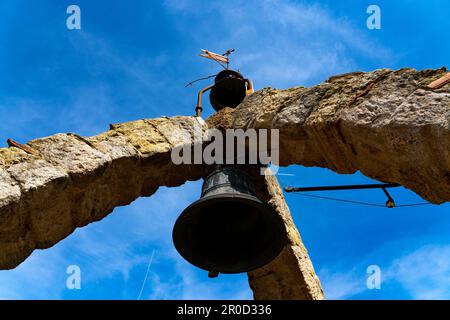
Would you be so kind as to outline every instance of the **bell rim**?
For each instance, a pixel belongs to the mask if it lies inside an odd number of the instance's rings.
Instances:
[[[226,69],[221,71],[216,75],[215,79],[215,83],[216,83],[224,79],[225,78],[227,78],[227,76],[222,76],[225,75],[231,75],[235,76],[231,78],[235,78],[243,80],[244,80],[244,76],[239,72],[235,70],[230,69]]]
[[[222,193],[217,195],[206,196],[197,200],[184,209],[175,222],[172,234],[173,243],[178,253],[187,261],[191,264],[203,270],[211,271],[195,259],[185,256],[180,249],[181,247],[178,242],[174,237],[175,231],[181,220],[195,208],[197,209],[210,201],[220,201],[225,200],[224,197],[228,197],[227,202],[231,198],[240,201],[249,201],[255,203],[263,210],[274,217],[276,222],[274,225],[274,233],[280,233],[279,241],[273,243],[273,247],[276,254],[265,257],[265,259],[261,259],[260,263],[256,264],[249,269],[234,271],[226,271],[216,270],[223,274],[235,274],[253,271],[266,265],[271,262],[280,255],[287,242],[287,230],[283,218],[279,215],[266,203],[254,196],[245,194],[231,193]]]

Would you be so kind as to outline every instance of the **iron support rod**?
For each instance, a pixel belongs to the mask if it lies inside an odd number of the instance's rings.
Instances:
[[[195,109],[196,111],[196,115],[197,117],[201,117],[202,115],[202,109],[203,111],[202,104],[202,97],[203,93],[211,89],[214,85],[209,85],[211,86],[206,87],[199,91],[198,96],[197,105]]]
[[[310,187],[302,187],[298,188],[294,187],[286,187],[284,192],[306,192],[325,191],[348,190],[374,189],[393,188],[400,187],[401,185],[394,183],[384,183],[380,184],[374,184],[352,185],[332,186]]]

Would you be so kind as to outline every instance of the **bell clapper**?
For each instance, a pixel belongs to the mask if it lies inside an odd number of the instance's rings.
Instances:
[[[211,270],[210,272],[209,270],[208,277],[210,278],[214,278],[218,277],[219,273],[219,272],[215,270]]]

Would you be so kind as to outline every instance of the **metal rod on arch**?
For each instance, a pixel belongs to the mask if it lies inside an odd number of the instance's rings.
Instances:
[[[351,185],[330,186],[310,187],[288,187],[284,188],[284,192],[305,192],[326,191],[350,190],[373,189],[379,189],[394,188],[402,186],[395,183],[382,183],[380,184],[373,184]]]

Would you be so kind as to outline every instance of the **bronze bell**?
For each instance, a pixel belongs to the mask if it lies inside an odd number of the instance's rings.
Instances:
[[[198,94],[196,110],[196,116],[201,117],[203,108],[202,105],[202,96],[206,91],[211,90],[210,95],[210,103],[216,111],[220,111],[225,107],[236,108],[244,99],[248,95],[253,94],[253,84],[249,79],[245,79],[239,72],[229,69],[225,69],[217,74],[215,77],[214,84],[200,90]]]
[[[256,197],[253,183],[247,173],[233,166],[225,166],[216,170],[206,177],[203,184],[201,198],[186,208],[176,221],[173,231],[173,241],[178,252],[190,263],[209,272],[211,276],[220,273],[236,273],[247,272],[262,267],[276,258],[283,248],[286,241],[286,230],[282,218],[267,204]]]
[[[247,93],[247,80],[237,71],[227,69],[222,71],[216,76],[214,81],[214,85],[211,90],[210,95],[210,102],[213,107],[215,111],[219,111],[225,107],[229,107],[234,108],[240,104],[244,99]]]

